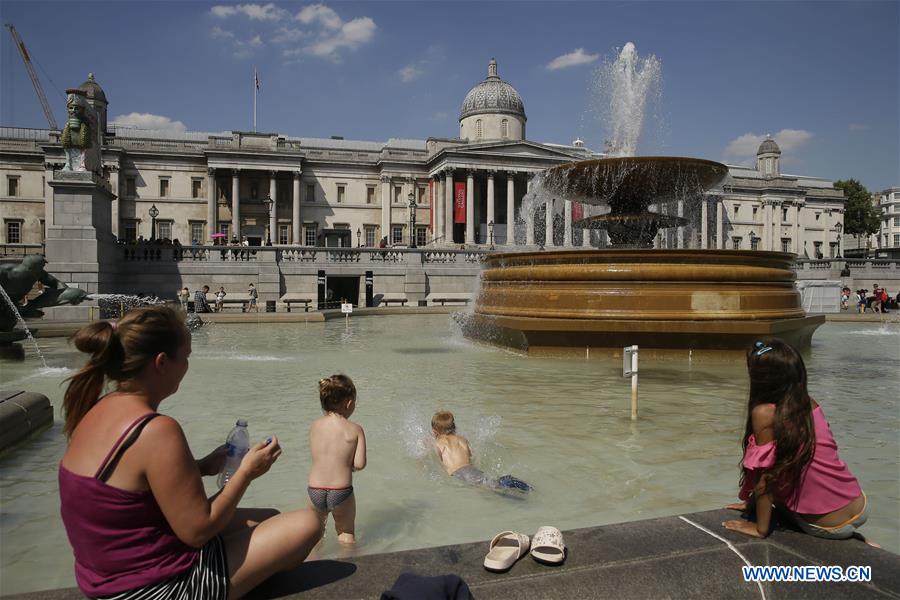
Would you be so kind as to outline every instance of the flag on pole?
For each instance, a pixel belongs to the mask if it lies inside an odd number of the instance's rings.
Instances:
[[[259,91],[260,87],[260,83],[258,75],[258,73],[255,68],[254,75],[255,73],[255,85],[257,92]]]

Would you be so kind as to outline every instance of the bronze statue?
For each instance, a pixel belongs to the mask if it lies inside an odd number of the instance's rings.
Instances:
[[[48,263],[43,255],[34,254],[26,256],[19,264],[0,264],[0,285],[15,306],[22,318],[35,318],[43,316],[42,308],[66,304],[77,305],[87,298],[87,292],[78,288],[68,286],[47,272],[44,267]],[[0,301],[0,334],[11,331],[18,321],[17,317],[6,301]],[[26,303],[25,298],[37,281],[44,285],[43,293]]]

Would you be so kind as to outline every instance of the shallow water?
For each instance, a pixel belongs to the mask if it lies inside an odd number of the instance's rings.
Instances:
[[[446,315],[364,317],[310,324],[210,325],[195,333],[190,370],[177,394],[164,402],[160,410],[180,420],[197,456],[221,444],[237,417],[247,418],[253,440],[276,433],[286,451],[269,473],[253,483],[241,506],[273,506],[286,511],[306,504],[307,428],[320,414],[316,380],[335,371],[350,374],[359,389],[358,411],[351,417],[366,428],[370,465],[353,478],[358,500],[358,553],[371,553],[488,539],[503,528],[532,532],[545,523],[565,529],[712,509],[735,499],[746,396],[746,372],[742,364],[718,365],[642,361],[639,421],[629,421],[630,380],[621,377],[621,361],[532,358],[466,341]],[[842,455],[870,497],[872,514],[862,532],[892,552],[900,553],[898,458],[900,454],[900,327],[830,322],[818,330],[807,358],[811,391],[828,416]],[[0,389],[26,389],[48,395],[57,410],[54,428],[0,460],[0,594],[74,585],[71,550],[60,520],[56,468],[64,448],[59,409],[64,381],[84,359],[60,339],[37,339],[50,367],[44,371],[29,350],[24,363],[0,363]],[[527,498],[502,496],[486,490],[469,488],[446,476],[429,454],[430,416],[438,408],[454,411],[460,433],[470,438],[477,466],[496,474],[512,473],[537,488]],[[318,556],[342,556],[331,527]]]

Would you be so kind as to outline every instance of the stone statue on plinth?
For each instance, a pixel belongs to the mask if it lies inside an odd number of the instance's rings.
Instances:
[[[68,117],[66,123],[61,132],[60,142],[65,152],[66,160],[62,172],[81,172],[96,171],[99,167],[99,145],[95,139],[97,135],[97,122],[96,111],[87,101],[85,92],[79,89],[67,89],[67,104],[66,102]]]
[[[77,305],[87,298],[87,292],[78,288],[68,286],[47,272],[44,267],[48,263],[43,255],[27,255],[19,264],[0,264],[0,285],[14,307],[0,297],[0,343],[7,343],[24,338],[24,332],[11,332],[18,321],[16,311],[24,318],[35,318],[43,316],[42,308],[68,304]],[[26,301],[26,297],[37,281],[44,285],[44,289],[42,293],[30,301]]]

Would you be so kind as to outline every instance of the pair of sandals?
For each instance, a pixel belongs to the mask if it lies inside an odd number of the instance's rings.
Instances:
[[[550,565],[557,565],[562,563],[566,556],[566,548],[561,531],[553,526],[541,526],[530,540],[527,535],[511,531],[505,531],[496,535],[490,543],[489,551],[484,560],[485,569],[495,572],[504,572],[508,570],[523,556],[530,551],[531,555],[537,562]]]

